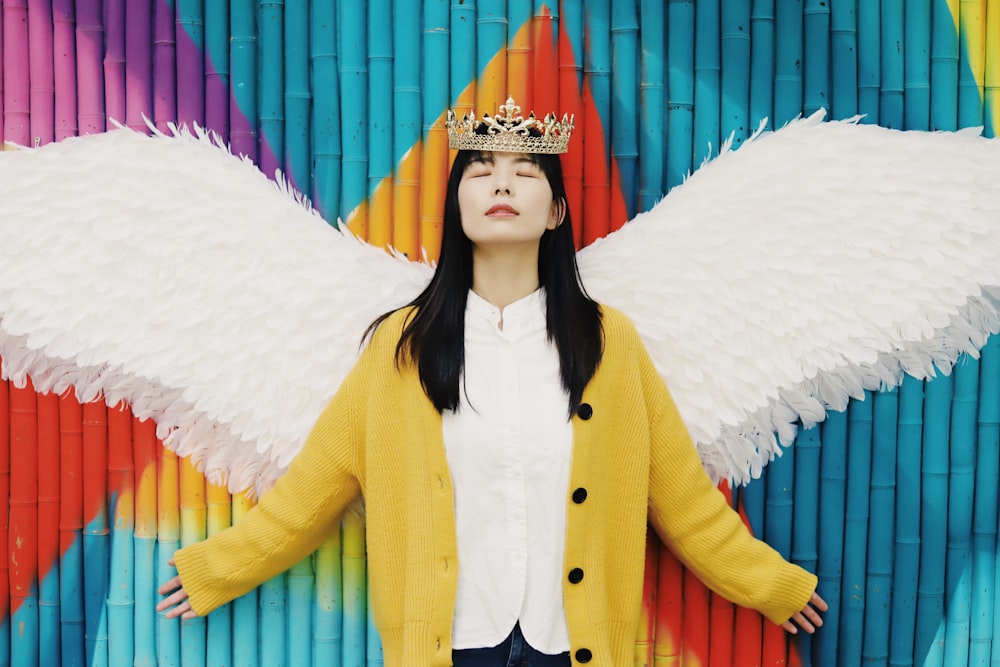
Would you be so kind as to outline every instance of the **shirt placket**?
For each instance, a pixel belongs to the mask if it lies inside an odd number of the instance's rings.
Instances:
[[[498,330],[501,339],[498,374],[500,380],[499,407],[501,417],[505,484],[503,501],[505,510],[507,539],[512,581],[518,588],[515,596],[517,609],[521,608],[527,573],[527,519],[525,462],[523,457],[522,432],[519,395],[520,371],[516,343]]]

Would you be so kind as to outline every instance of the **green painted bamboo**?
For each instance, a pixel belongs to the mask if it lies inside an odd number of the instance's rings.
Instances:
[[[959,51],[959,38],[956,24],[957,16],[953,17],[946,0],[935,0],[932,12],[931,63],[931,98],[930,109],[932,130],[957,130],[958,106],[957,102]]]
[[[852,400],[848,409],[848,439],[846,496],[844,526],[843,567],[840,602],[840,664],[861,664],[863,652],[863,636],[865,605],[866,546],[869,527],[869,503],[872,455],[873,399],[871,392],[866,392],[864,400]]]
[[[850,118],[858,113],[858,54],[857,3],[853,0],[831,0],[831,55],[830,59],[831,71],[831,118],[836,119]]]
[[[847,412],[831,412],[821,426],[821,447],[819,525],[823,527],[819,535],[819,557],[817,569],[818,589],[823,597],[836,607],[841,601],[847,470]],[[825,616],[823,630],[814,641],[813,660],[820,665],[837,664],[840,629],[840,609]]]
[[[692,167],[696,169],[718,152],[720,144],[721,79],[720,12],[720,0],[695,0],[694,53],[694,106]]]
[[[340,530],[335,530],[321,545],[316,553],[314,566],[315,570],[316,587],[313,641],[313,664],[318,665],[331,665],[340,660],[342,653],[342,625],[343,621]]]
[[[803,74],[802,70],[803,52],[803,29],[802,0],[786,0],[777,4],[775,37],[776,43],[775,62],[774,127],[779,128],[798,116],[802,112],[803,89]]]
[[[904,101],[904,47],[905,43],[904,22],[904,0],[882,0],[881,11],[881,80],[879,110],[879,119],[882,126],[897,129],[903,129]]]
[[[750,126],[749,110],[751,45],[750,40],[751,18],[750,5],[744,0],[722,0],[721,27],[721,88],[720,111],[720,138],[725,140],[732,136],[734,147],[739,146],[757,126]]]
[[[753,0],[751,10],[750,70],[749,107],[749,122],[751,128],[757,128],[764,119],[768,120],[767,130],[773,129],[774,60],[775,9],[773,0]]]
[[[803,15],[803,35],[804,43],[807,47],[805,54],[803,88],[803,114],[807,116],[821,108],[830,111],[830,68],[831,12],[830,3],[826,0],[805,0]]]
[[[795,450],[793,535],[791,557],[792,561],[811,572],[816,572],[818,564],[818,542],[820,529],[819,518],[819,502],[821,447],[820,432],[818,426],[800,431],[794,443]],[[798,647],[802,660],[802,667],[809,667],[813,666],[812,653],[812,638],[804,635],[798,640]]]
[[[905,35],[904,52],[904,114],[903,129],[928,130],[930,121],[930,60],[931,28],[931,0],[909,0],[906,5],[904,31]]]
[[[619,184],[629,219],[637,213],[638,197],[638,183],[637,172],[639,152],[638,141],[638,128],[641,109],[637,114],[639,83],[636,65],[639,61],[638,35],[639,31],[638,5],[634,2],[612,2],[611,23],[611,54],[613,66],[611,72],[612,95],[611,100],[611,155],[618,168]]]
[[[284,41],[284,0],[260,0],[258,6],[258,41],[260,69],[259,74],[259,167],[271,179],[277,170],[283,170],[284,142],[284,70],[283,65]]]
[[[285,0],[284,13],[284,114],[285,118],[284,133],[285,154],[283,160],[286,177],[299,192],[309,192],[312,180],[311,131],[311,120],[310,115],[312,102],[309,60],[309,0]]]
[[[644,211],[650,209],[665,193],[664,165],[666,152],[665,134],[666,80],[665,22],[664,3],[660,0],[640,0],[640,11],[643,21],[643,28],[640,34],[641,44],[641,70],[640,101],[641,117],[640,130],[642,150],[639,155],[639,178],[638,209]]]
[[[960,0],[959,5],[960,26],[959,35],[958,96],[958,127],[977,127],[983,125],[983,83],[982,78],[985,68],[986,0]]]
[[[692,168],[694,112],[694,44],[690,37],[695,31],[694,4],[690,1],[672,0],[667,6],[668,16],[667,65],[669,71],[667,97],[667,128],[666,185],[668,190],[681,183]]]
[[[367,198],[368,147],[367,124],[368,110],[367,106],[368,88],[367,56],[366,3],[337,3],[337,51],[339,55],[339,72],[341,88],[340,103],[340,124],[342,156],[342,182],[340,215],[346,222],[354,209]],[[365,221],[361,220],[356,230],[366,236]]]
[[[231,93],[229,129],[230,147],[235,155],[246,155],[256,162],[258,158],[257,133],[257,50],[256,5],[255,0],[237,0],[230,3],[230,89]],[[329,3],[313,3],[317,6],[332,8]],[[325,84],[317,87],[322,90],[328,88]],[[314,32],[319,28],[313,25]]]
[[[879,123],[879,102],[881,83],[881,52],[880,45],[881,33],[879,4],[875,2],[859,3],[858,10],[858,113],[864,116],[862,122],[872,124]]]
[[[339,106],[339,92],[337,12],[335,3],[313,2],[310,6],[310,46],[313,83],[312,87],[313,103],[312,141],[314,164],[313,184],[311,196],[314,205],[323,217],[332,224],[336,224],[341,198],[341,134]]]

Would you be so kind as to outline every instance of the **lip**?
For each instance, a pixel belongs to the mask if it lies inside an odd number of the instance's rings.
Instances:
[[[519,215],[518,211],[508,204],[496,204],[486,212],[486,216],[510,216]]]

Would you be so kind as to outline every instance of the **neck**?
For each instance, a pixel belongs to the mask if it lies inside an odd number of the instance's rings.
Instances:
[[[477,248],[473,248],[473,283],[472,288],[479,296],[500,309],[534,292],[539,288],[538,269],[538,248],[536,244],[531,252],[527,252],[522,249],[514,251],[498,251]]]

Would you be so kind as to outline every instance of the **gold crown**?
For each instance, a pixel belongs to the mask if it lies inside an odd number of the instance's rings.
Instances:
[[[573,116],[564,115],[561,121],[551,112],[540,122],[532,111],[526,120],[521,114],[521,110],[512,97],[508,97],[505,104],[501,105],[494,116],[484,113],[482,120],[477,120],[474,113],[464,115],[460,121],[452,109],[448,111],[446,123],[449,139],[449,147],[454,149],[502,152],[561,154],[566,152],[573,128]],[[534,129],[538,136],[532,134]]]

